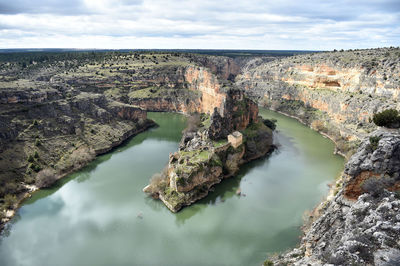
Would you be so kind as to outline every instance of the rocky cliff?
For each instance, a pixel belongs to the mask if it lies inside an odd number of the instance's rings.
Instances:
[[[388,130],[380,129],[372,134],[380,139],[377,146],[372,145],[370,139],[365,139],[358,150],[347,163],[342,178],[337,181],[336,186],[328,200],[322,203],[315,212],[314,222],[306,229],[305,234],[299,247],[290,252],[275,258],[274,262],[279,265],[398,265],[400,261],[400,218],[399,214],[400,200],[398,189],[400,185],[400,132],[396,130]]]
[[[307,124],[312,125],[316,129],[329,135],[340,144],[338,148],[344,153],[353,148],[348,145],[351,141],[359,140],[376,129],[370,118],[375,113],[388,108],[400,108],[399,102],[400,82],[400,49],[396,48],[317,53],[290,57],[263,63],[258,59],[251,60],[243,68],[243,72],[237,79],[237,85],[246,88],[249,94],[268,107],[297,117]]]
[[[233,175],[238,171],[241,164],[263,156],[272,150],[272,130],[263,124],[262,119],[258,117],[258,107],[250,100],[246,98],[241,90],[232,89],[227,91],[225,104],[220,107],[215,107],[211,117],[207,114],[203,115],[200,128],[195,131],[187,131],[182,138],[179,151],[170,155],[168,164],[163,174],[152,179],[150,185],[144,188],[144,191],[161,200],[171,211],[176,212],[183,207],[191,204],[207,195],[213,185],[220,183],[223,179]]]
[[[51,89],[51,93],[42,92],[46,95],[53,95],[52,97],[33,98],[33,96],[21,97],[17,100],[4,104],[0,115],[1,119],[0,138],[1,147],[0,152],[0,177],[2,189],[0,193],[0,197],[20,191],[24,191],[25,187],[20,182],[28,184],[35,182],[36,173],[45,168],[51,168],[56,169],[61,173],[67,170],[61,163],[61,159],[67,157],[81,146],[85,146],[91,149],[97,154],[104,153],[121,143],[129,137],[147,128],[151,123],[147,119],[146,112],[139,108],[109,100],[104,95],[84,93],[79,93],[66,99],[54,96]],[[33,102],[24,100],[30,98],[37,99]],[[30,93],[26,90],[24,96]]]
[[[0,221],[4,217],[3,209],[16,208],[19,199],[38,182],[37,177],[44,169],[53,173],[52,182],[64,175],[83,166],[97,154],[105,153],[128,138],[152,125],[146,118],[146,110],[183,112],[188,114],[193,112],[212,114],[216,106],[220,110],[225,105],[227,85],[239,72],[239,67],[231,58],[172,53],[128,53],[110,52],[108,53],[80,53],[34,54],[10,56],[7,62],[0,62],[0,188]],[[248,117],[236,117],[242,124],[250,121]],[[9,214],[5,219],[11,218]]]
[[[257,59],[247,62],[242,69],[242,74],[236,78],[236,84],[245,88],[248,94],[265,106],[297,118],[304,123],[332,138],[336,143],[338,151],[345,155],[348,160],[344,173],[335,183],[327,200],[314,210],[304,228],[305,233],[298,248],[267,261],[266,264],[287,265],[396,265],[400,263],[399,230],[400,221],[398,216],[400,179],[399,156],[400,135],[398,130],[379,129],[372,121],[373,114],[389,108],[399,109],[400,75],[400,48],[384,48],[378,49],[317,53],[284,58],[265,63]]]

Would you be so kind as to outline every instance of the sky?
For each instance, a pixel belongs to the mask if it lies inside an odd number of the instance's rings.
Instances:
[[[141,48],[150,49],[249,49],[272,50],[322,50],[368,48],[394,46],[400,46],[400,0],[296,0],[231,0],[193,0],[189,1],[175,0],[0,0],[0,48],[86,48],[129,49]]]

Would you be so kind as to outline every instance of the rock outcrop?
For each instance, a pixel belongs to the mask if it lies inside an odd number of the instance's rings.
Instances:
[[[193,132],[186,132],[182,138],[179,151],[170,155],[169,162],[164,173],[151,181],[150,185],[144,188],[144,192],[162,200],[171,211],[176,212],[183,207],[191,204],[207,195],[211,187],[226,178],[233,175],[238,171],[241,164],[265,155],[272,150],[272,130],[266,126],[258,116],[258,107],[239,90],[232,89],[227,92],[225,104],[220,108],[215,107],[213,116],[203,115],[202,127],[198,130]],[[241,135],[238,130],[242,131],[245,140],[233,145],[227,140],[228,134],[234,133],[235,137]]]
[[[400,263],[400,218],[399,214],[400,206],[400,198],[398,192],[400,181],[400,132],[396,130],[386,130],[380,129],[371,135],[381,138],[375,150],[372,146],[369,139],[365,139],[358,150],[347,163],[343,176],[337,183],[335,190],[325,203],[324,201],[315,212],[314,222],[307,228],[299,248],[278,257],[273,261],[278,265],[366,265],[396,265]]]
[[[348,160],[344,173],[332,190],[328,200],[322,203],[314,212],[311,218],[312,224],[305,225],[305,234],[302,239],[300,247],[273,259],[274,264],[281,265],[395,265],[400,263],[399,230],[400,222],[398,218],[400,179],[400,153],[399,149],[400,138],[398,130],[378,130],[372,119],[373,114],[389,108],[400,109],[399,101],[400,89],[400,48],[384,48],[378,49],[315,53],[284,58],[265,63],[256,58],[247,62],[242,69],[242,74],[236,78],[236,85],[246,89],[246,93],[263,105],[294,117],[336,141],[337,151],[346,156]]]

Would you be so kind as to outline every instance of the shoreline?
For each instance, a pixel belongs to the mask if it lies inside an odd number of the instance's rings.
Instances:
[[[53,187],[55,183],[69,175],[74,173],[80,170],[85,167],[92,162],[99,156],[106,154],[113,151],[116,148],[122,145],[128,141],[132,138],[145,131],[158,125],[152,120],[148,120],[144,126],[140,128],[131,131],[127,131],[126,136],[119,141],[112,143],[108,148],[98,151],[93,159],[79,166],[80,167],[70,169],[63,173],[58,174],[54,182],[48,188]],[[15,215],[25,200],[33,196],[33,194],[41,189],[34,185],[30,185],[24,184],[24,186],[29,190],[22,193],[16,195],[17,200],[12,209],[8,209],[4,211],[5,217],[0,220],[0,237],[4,230]]]
[[[331,140],[335,145],[335,149],[333,153],[341,156],[347,161],[349,159],[340,151],[339,151],[337,147],[338,147],[337,142],[335,139],[326,133],[322,132],[323,131],[318,131],[313,128],[307,123],[300,118],[289,114],[282,111],[274,110],[270,108],[262,107],[265,108],[268,110],[276,112],[291,118],[295,119],[301,123],[314,131]]]

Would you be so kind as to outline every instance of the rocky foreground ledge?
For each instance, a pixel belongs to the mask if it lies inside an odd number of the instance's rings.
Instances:
[[[191,204],[207,195],[213,185],[220,183],[223,179],[234,175],[239,169],[240,165],[263,156],[273,149],[271,128],[267,127],[261,117],[258,117],[258,108],[256,104],[244,96],[243,91],[230,89],[227,93],[225,104],[220,108],[215,108],[214,112],[211,117],[203,114],[200,123],[200,128],[196,130],[187,130],[182,137],[179,150],[169,156],[169,162],[163,173],[153,177],[150,184],[143,189],[143,191],[162,201],[173,212],[177,212],[183,207]]]
[[[300,246],[292,251],[269,260],[264,264],[285,265],[400,265],[400,196],[398,192],[400,187],[400,130],[379,129],[371,134],[371,138],[365,139],[356,153],[347,163],[342,178],[337,181],[336,186],[328,200],[324,202],[315,210],[313,223],[307,227]]]

